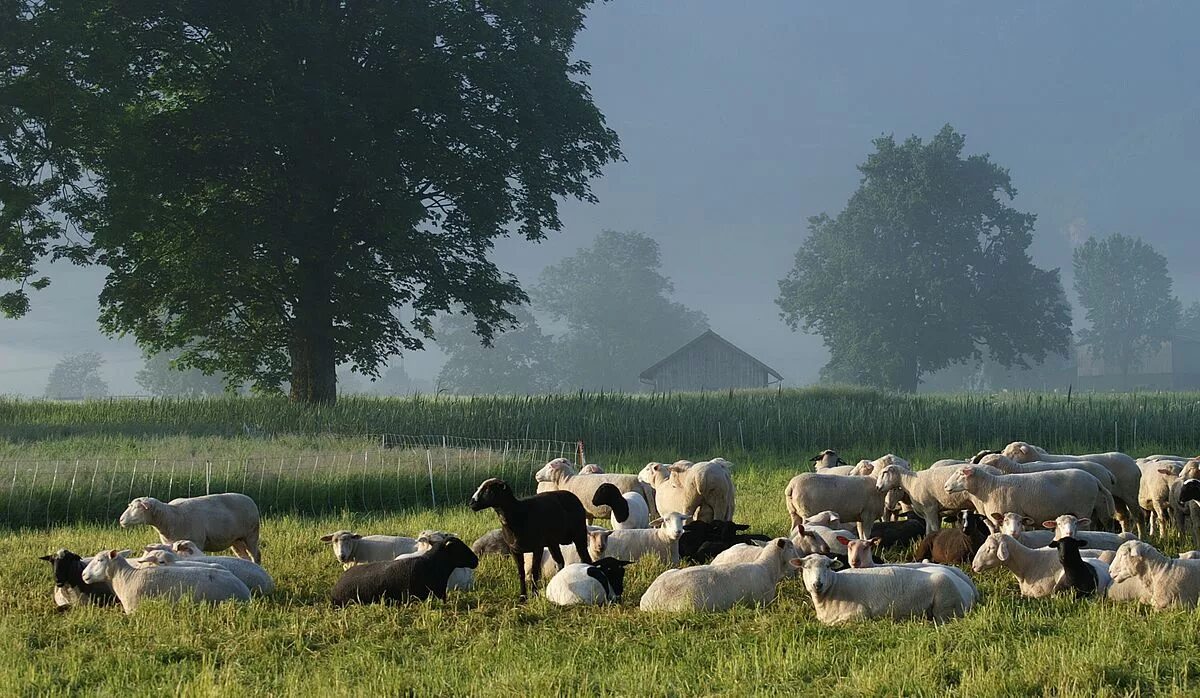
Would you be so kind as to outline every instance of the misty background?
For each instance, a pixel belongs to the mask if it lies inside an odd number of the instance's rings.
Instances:
[[[775,369],[791,387],[814,382],[828,357],[818,337],[788,330],[774,301],[806,231],[807,216],[840,211],[860,181],[857,169],[879,135],[931,137],[947,122],[967,138],[967,154],[986,153],[1010,172],[1018,192],[1013,207],[1039,216],[1031,254],[1038,267],[1061,269],[1067,297],[1077,306],[1071,271],[1071,251],[1088,237],[1118,233],[1140,237],[1167,258],[1175,292],[1185,307],[1199,298],[1200,202],[1195,195],[1200,127],[1200,49],[1194,40],[1200,6],[1181,4],[1068,3],[990,7],[969,3],[884,4],[841,7],[766,1],[743,6],[713,0],[706,2],[612,2],[594,6],[575,53],[591,63],[593,99],[619,134],[628,161],[609,166],[593,186],[597,205],[566,201],[560,206],[565,230],[536,245],[517,239],[499,241],[493,259],[531,290],[544,268],[591,244],[603,229],[643,232],[659,243],[663,273],[674,283],[674,300],[705,314],[712,329]],[[58,264],[49,269],[54,284],[33,296],[32,313],[20,320],[0,319],[0,394],[42,395],[52,367],[65,355],[96,351],[106,360],[102,372],[112,395],[143,393],[134,378],[144,359],[131,339],[109,339],[98,330],[96,301],[105,271]],[[404,369],[417,385],[432,386],[445,359],[437,347],[403,356]],[[367,379],[355,376],[343,389],[368,388]]]

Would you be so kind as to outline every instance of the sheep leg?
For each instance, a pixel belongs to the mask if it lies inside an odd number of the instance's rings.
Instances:
[[[574,544],[581,561],[589,564],[593,562],[588,547],[588,537],[586,531],[574,539]],[[557,559],[561,568],[564,562],[560,559]]]
[[[873,521],[859,521],[857,524],[857,528],[860,540],[869,540],[871,531],[873,526]]]
[[[565,566],[565,562],[560,545],[550,545],[548,549],[550,556],[554,561],[560,572]]]
[[[524,557],[522,553],[518,551],[513,551],[512,555],[517,568],[520,588],[519,602],[525,602],[527,598],[527,588],[524,561]],[[534,554],[535,565],[534,570],[540,565],[540,554]]]
[[[541,577],[543,553],[546,548],[539,548],[532,553],[533,557],[533,568],[531,574],[532,578],[531,583],[531,594],[537,596],[539,584]],[[553,544],[549,547],[553,548],[557,547],[557,544]],[[525,590],[523,586],[522,592],[524,596]],[[559,554],[561,558],[561,550]]]

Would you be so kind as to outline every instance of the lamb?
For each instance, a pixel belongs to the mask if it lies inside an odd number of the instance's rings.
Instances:
[[[684,527],[693,517],[676,512],[672,512],[650,524],[655,528],[645,529],[629,529],[609,531],[593,531],[588,534],[592,548],[604,555],[624,560],[637,561],[644,557],[653,557],[670,566],[680,564],[679,540],[684,533]]]
[[[1079,517],[1092,516],[1103,524],[1111,520],[1114,514],[1112,497],[1095,478],[1086,472],[1073,470],[1012,475],[997,475],[981,470],[979,466],[962,466],[945,482],[946,492],[967,492],[977,512],[988,516],[1013,512],[1039,520],[1053,519],[1062,514],[1069,513]]]
[[[979,592],[975,585],[962,570],[941,564],[922,562],[900,563],[889,563],[881,564],[876,562],[873,550],[881,547],[880,538],[874,538],[868,541],[843,539],[841,542],[847,546],[849,566],[853,569],[865,569],[892,566],[898,566],[950,574],[954,579],[955,585],[961,596],[966,609],[970,609],[979,598]]]
[[[1200,596],[1200,560],[1170,559],[1144,541],[1128,541],[1120,547],[1110,569],[1114,581],[1119,584],[1129,579],[1139,579],[1145,591],[1140,600],[1159,609],[1176,606],[1195,607]]]
[[[701,564],[709,562],[718,554],[739,543],[748,543],[759,540],[766,541],[768,537],[757,534],[748,534],[738,533],[748,529],[750,525],[718,520],[709,522],[693,521],[684,526],[684,532],[679,541],[680,559],[692,564]]]
[[[606,506],[599,506],[592,504],[597,488],[606,483],[614,485],[622,492],[637,492],[643,496],[651,512],[655,512],[653,488],[639,480],[637,475],[621,474],[579,474],[572,464],[564,458],[558,458],[550,461],[534,475],[538,483],[548,483],[551,487],[546,491],[564,491],[572,493],[583,503],[589,519],[611,517],[611,510]]]
[[[546,588],[546,599],[559,606],[582,605],[602,605],[608,603],[619,603],[623,594],[625,567],[632,562],[605,557],[591,564],[581,563],[569,564],[549,582]]]
[[[784,577],[789,561],[796,558],[795,546],[787,538],[775,538],[763,548],[754,562],[729,565],[703,565],[681,569],[667,570],[653,581],[642,597],[639,606],[642,611],[657,611],[726,610],[737,605],[764,606],[775,600],[777,583]]]
[[[64,610],[71,606],[109,606],[118,603],[110,584],[103,582],[92,585],[83,581],[82,574],[90,558],[85,559],[67,549],[60,549],[53,554],[39,557],[52,565],[55,581],[55,591],[54,598],[59,609]]]
[[[1056,550],[1045,548],[1031,549],[1007,534],[997,533],[988,537],[972,561],[972,568],[977,573],[1000,566],[1007,567],[1016,577],[1022,595],[1035,598],[1048,597],[1060,588],[1063,569]],[[1084,563],[1095,566],[1100,570],[1104,569],[1105,563],[1099,560],[1088,558]]]
[[[332,590],[332,604],[338,608],[353,602],[364,603],[401,603],[413,600],[425,600],[432,596],[445,601],[448,581],[455,569],[464,568],[475,569],[478,565],[478,557],[459,539],[450,537],[432,544],[430,549],[422,554],[386,562],[355,566],[343,572]]]
[[[162,554],[152,556],[156,564],[212,564],[224,568],[243,582],[252,593],[268,595],[274,591],[275,585],[270,575],[260,566],[248,560],[226,556],[206,556],[193,541],[181,540],[170,544],[169,550],[163,550],[158,546],[147,546],[147,551]],[[139,562],[148,559],[144,556]]]
[[[561,570],[565,564],[558,546],[562,544],[574,544],[582,562],[591,563],[591,558],[587,549],[588,540],[585,509],[577,496],[571,492],[559,491],[541,493],[518,501],[505,481],[492,477],[481,484],[468,503],[470,509],[477,512],[491,507],[496,510],[511,555],[517,568],[520,587],[519,601],[525,601],[528,593],[523,553],[533,553],[532,581],[535,593],[540,576],[541,558],[546,548]]]
[[[504,539],[502,529],[497,528],[489,531],[477,539],[471,546],[472,550],[477,556],[481,557],[486,554],[509,554],[509,550],[507,544]]]
[[[1097,596],[1105,597],[1112,580],[1108,570],[1084,561],[1080,555],[1079,549],[1087,546],[1087,541],[1069,536],[1065,536],[1051,541],[1049,547],[1057,549],[1059,561],[1063,569],[1063,573],[1059,590],[1072,589],[1076,599]]]
[[[593,505],[608,505],[612,511],[611,528],[615,530],[628,529],[643,529],[649,527],[649,508],[643,496],[636,492],[621,493],[616,486],[606,482],[597,489],[592,501]]]
[[[434,544],[452,539],[461,540],[457,535],[442,531],[430,530],[424,530],[418,534],[416,552],[399,555],[394,559],[399,560],[429,552]],[[454,569],[447,581],[447,592],[456,590],[467,591],[473,589],[475,573],[473,568],[467,567],[460,567]]]
[[[948,492],[945,484],[956,472],[957,468],[942,467],[944,468],[932,468],[917,472],[908,472],[898,469],[893,471],[898,479],[899,487],[908,494],[910,503],[915,514],[925,520],[925,535],[931,535],[938,531],[940,518],[943,512],[964,510],[973,508],[969,494],[965,492]],[[1000,471],[988,466],[973,466],[1000,475]]]
[[[899,484],[897,473],[901,470],[895,466],[885,468],[879,478],[829,475],[818,473],[805,473],[794,476],[785,489],[785,503],[793,526],[802,522],[804,517],[826,510],[834,510],[842,521],[857,521],[859,538],[869,538],[874,521],[878,520],[883,512],[885,494]]]
[[[963,511],[964,523],[962,528],[941,529],[925,537],[914,553],[914,560],[926,560],[942,564],[961,564],[970,562],[991,533],[985,524],[982,517],[970,511]]]
[[[417,540],[408,536],[370,535],[364,536],[351,531],[341,530],[321,537],[319,541],[330,543],[335,557],[345,570],[358,564],[364,564],[390,561],[399,555],[416,552],[417,548]]]
[[[1112,491],[1115,498],[1120,500],[1119,504],[1118,519],[1121,523],[1122,531],[1129,531],[1135,527],[1140,530],[1142,518],[1141,510],[1135,505],[1136,499],[1131,499],[1138,491],[1140,482],[1141,472],[1133,458],[1124,453],[1113,452],[1079,455],[1051,454],[1040,448],[1024,442],[1012,442],[1005,447],[1003,454],[1018,462],[1059,462],[1084,461],[1096,463],[1108,469],[1116,479],[1116,486]]]
[[[154,526],[163,544],[179,540],[192,540],[205,551],[216,552],[232,547],[236,555],[261,565],[259,546],[260,521],[258,507],[250,497],[237,493],[224,493],[188,498],[177,498],[165,503],[152,497],[139,497],[131,501],[118,520],[122,527],[141,524]]]
[[[863,619],[889,617],[894,619],[921,618],[942,621],[962,615],[970,608],[953,576],[945,571],[893,566],[835,571],[836,562],[821,556],[812,555],[789,563],[800,569],[818,620],[826,624],[836,624]]]
[[[88,584],[109,583],[127,615],[134,613],[140,604],[147,599],[161,598],[174,601],[189,597],[193,601],[214,603],[229,600],[246,601],[250,600],[250,592],[244,583],[227,570],[216,566],[196,566],[170,565],[135,568],[115,550],[105,550],[95,555],[82,572],[82,580]]]

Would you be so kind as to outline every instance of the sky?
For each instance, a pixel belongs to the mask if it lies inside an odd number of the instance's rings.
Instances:
[[[806,233],[806,218],[822,212],[837,214],[859,183],[857,168],[880,135],[931,137],[947,122],[966,136],[969,153],[986,153],[1009,170],[1018,192],[1014,207],[1039,216],[1032,254],[1039,267],[1060,267],[1071,300],[1070,251],[1088,235],[1139,235],[1167,257],[1176,293],[1186,305],[1200,298],[1200,199],[1193,191],[1200,176],[1200,42],[1194,41],[1200,3],[1059,2],[1055,3],[889,2],[827,3],[761,0],[748,4],[713,0],[617,0],[593,6],[575,53],[593,67],[588,80],[596,103],[620,136],[627,161],[610,165],[593,185],[599,203],[563,202],[564,230],[541,244],[501,239],[493,259],[530,286],[544,267],[589,244],[601,229],[639,230],[660,242],[665,273],[674,282],[677,300],[706,313],[714,330],[782,373],[788,386],[812,383],[827,357],[820,338],[792,332],[781,322],[774,298]],[[34,295],[34,309],[24,320],[0,320],[0,394],[41,394],[49,368],[65,353],[103,352],[111,393],[135,394],[139,352],[130,339],[105,339],[95,321],[103,270],[54,266],[52,287]],[[432,351],[403,357],[409,375],[429,379],[436,375],[442,357]]]

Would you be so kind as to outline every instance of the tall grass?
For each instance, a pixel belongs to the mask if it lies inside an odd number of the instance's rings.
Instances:
[[[847,449],[852,446],[871,451],[964,453],[1022,438],[1055,450],[1116,449],[1135,452],[1147,445],[1180,452],[1193,452],[1200,429],[1200,393],[1062,394],[1036,393],[906,395],[851,388],[811,388],[694,394],[588,394],[521,396],[373,398],[349,397],[330,408],[299,406],[280,398],[120,401],[98,401],[79,404],[0,399],[0,440],[24,442],[74,436],[119,437],[318,433],[362,434],[367,433],[438,434],[501,438],[582,439],[592,451],[660,450],[694,454],[734,448],[749,452],[806,450],[816,445]]]

